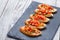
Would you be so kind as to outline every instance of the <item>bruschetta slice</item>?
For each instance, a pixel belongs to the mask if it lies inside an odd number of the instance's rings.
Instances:
[[[50,22],[48,21],[51,20],[46,17],[42,15],[35,14],[31,14],[30,17],[32,19],[38,20],[40,22]]]
[[[53,16],[52,12],[47,11],[49,10],[40,9],[36,9],[34,12],[37,14],[46,16],[47,17],[53,17]]]
[[[36,27],[38,29],[42,29],[46,28],[46,24],[38,21],[37,20],[27,19],[25,22],[26,25],[30,25]]]
[[[28,36],[32,36],[33,37],[38,36],[42,34],[41,31],[31,26],[26,26],[28,25],[20,27],[20,31],[24,34]]]
[[[47,4],[42,4],[38,5],[38,7],[39,9],[44,8],[47,10],[49,10],[49,12],[53,12],[53,13],[57,11],[57,9],[52,7],[53,6],[51,6]]]

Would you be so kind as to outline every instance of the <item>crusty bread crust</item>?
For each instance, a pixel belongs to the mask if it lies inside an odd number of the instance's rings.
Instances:
[[[46,24],[43,25],[45,26],[40,26],[36,28],[41,30],[45,28],[46,28]]]
[[[53,17],[53,14],[46,14],[48,15],[44,15],[47,17]]]
[[[31,19],[27,19],[25,22],[26,25],[29,25],[28,21],[32,20]]]
[[[57,9],[53,8],[53,10],[49,11],[53,13],[57,12]]]

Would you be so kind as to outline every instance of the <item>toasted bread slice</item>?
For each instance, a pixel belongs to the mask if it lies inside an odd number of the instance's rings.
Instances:
[[[44,20],[43,20],[39,18],[39,20],[37,21],[42,22],[49,22],[50,20],[50,19],[44,16]],[[32,19],[34,19],[34,16],[33,18],[34,14],[31,14],[30,17]],[[37,16],[37,15],[36,14],[36,16]]]
[[[34,25],[34,24],[35,23],[30,24],[29,21],[32,19],[27,19],[25,22],[26,25],[31,25],[32,26],[37,28],[38,29],[42,29],[46,28],[46,24],[41,22],[40,22],[38,26]],[[33,24],[33,25],[32,25],[32,24]]]
[[[47,17],[53,17],[53,13],[55,12],[51,12],[55,10],[56,12],[56,9],[52,10],[46,12],[46,10],[44,13],[43,9],[41,12],[40,10],[42,9],[37,9],[33,12],[35,12],[35,14],[43,15]],[[50,13],[50,14],[49,15],[49,13]]]
[[[28,27],[22,26],[24,27],[20,27],[20,31],[24,34],[28,36],[32,36],[33,37],[38,36],[42,34],[40,30],[37,29],[32,27],[31,25],[31,27],[27,26]],[[30,29],[29,30],[29,28],[30,28]]]
[[[40,4],[38,5],[38,9],[39,9],[45,6],[46,7],[50,7],[52,9],[50,10],[49,11],[54,13],[55,11],[56,13],[57,9],[52,7],[53,6],[51,6],[47,4]]]

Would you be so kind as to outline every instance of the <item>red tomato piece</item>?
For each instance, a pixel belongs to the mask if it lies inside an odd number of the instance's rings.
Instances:
[[[30,25],[37,26],[39,26],[40,22],[39,24],[39,21],[35,20],[31,20],[29,21]]]

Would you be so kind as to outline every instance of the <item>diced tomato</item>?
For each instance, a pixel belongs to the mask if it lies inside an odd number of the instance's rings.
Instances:
[[[35,17],[34,18],[35,20],[39,20],[39,18]]]
[[[25,30],[27,31],[27,30],[31,32],[32,30],[32,28],[27,26],[25,26]]]
[[[42,4],[38,6],[40,10],[42,9],[41,13],[42,12],[46,13],[46,10],[50,10],[48,11],[53,10],[53,7],[49,6],[51,5],[43,4]]]
[[[39,21],[35,20],[31,20],[29,21],[30,25],[37,26],[39,26]]]
[[[31,26],[30,28],[29,26],[27,30],[31,32],[32,30]]]
[[[35,20],[45,20],[46,18],[46,17],[42,15],[38,15],[38,14],[33,17]]]
[[[47,12],[48,14],[52,14],[52,12]]]
[[[45,15],[47,13],[42,13],[42,15]]]
[[[45,20],[47,18],[45,16],[41,15],[39,15],[39,18],[41,18],[41,20]]]
[[[41,8],[40,11],[44,13],[46,12],[46,9],[45,8]]]

